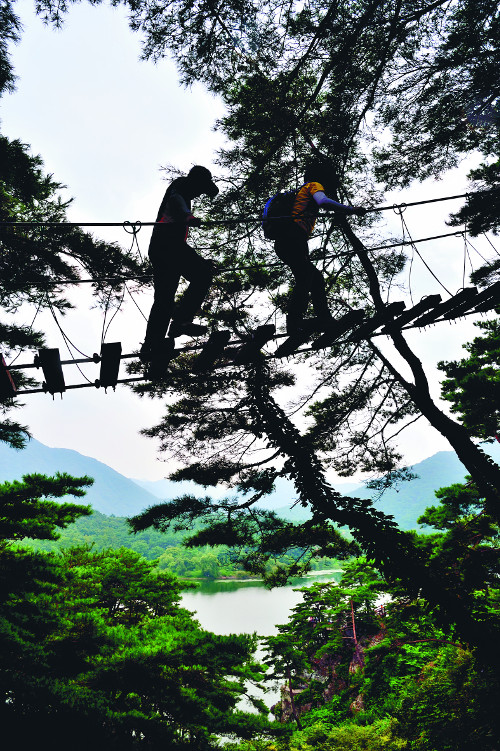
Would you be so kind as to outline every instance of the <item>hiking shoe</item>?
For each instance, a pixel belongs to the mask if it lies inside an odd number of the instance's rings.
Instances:
[[[147,363],[145,375],[152,380],[158,380],[166,375],[170,361],[175,357],[175,343],[173,338],[166,338],[151,349]]]
[[[176,337],[184,335],[196,337],[207,333],[209,327],[191,322],[178,322],[172,321],[169,326],[168,335],[170,337]]]

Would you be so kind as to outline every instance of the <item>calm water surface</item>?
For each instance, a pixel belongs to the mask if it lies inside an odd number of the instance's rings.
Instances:
[[[293,590],[319,582],[338,581],[341,574],[337,571],[330,571],[315,572],[301,579],[296,579],[289,585],[271,590],[266,589],[260,581],[223,581],[201,582],[198,589],[183,592],[181,605],[194,612],[202,627],[215,633],[227,635],[233,633],[252,632],[256,631],[259,635],[266,636],[277,633],[276,624],[282,624],[286,622],[291,609],[302,599],[302,593]]]
[[[302,598],[302,593],[293,590],[307,586],[315,582],[339,581],[342,572],[334,570],[320,572],[315,572],[303,578],[296,579],[289,585],[271,590],[266,589],[260,581],[225,581],[201,582],[197,590],[191,590],[183,593],[181,605],[193,612],[203,628],[217,634],[226,635],[233,633],[256,633],[262,637],[277,634],[276,624],[285,624],[291,610]],[[279,684],[271,683],[264,694],[253,686],[252,693],[264,700],[267,706],[272,706],[279,698]],[[242,708],[252,712],[251,706],[243,700]],[[257,661],[263,657],[263,651],[259,648],[256,653]]]

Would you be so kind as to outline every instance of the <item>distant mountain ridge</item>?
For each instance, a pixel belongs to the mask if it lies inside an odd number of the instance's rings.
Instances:
[[[157,504],[159,499],[166,500],[188,493],[197,496],[230,497],[235,495],[234,491],[223,489],[204,489],[190,482],[175,483],[169,480],[151,481],[129,479],[100,461],[70,449],[50,448],[32,438],[23,451],[17,451],[0,442],[0,481],[19,479],[25,474],[35,472],[54,475],[57,471],[69,473],[76,476],[89,475],[96,480],[83,501],[105,515],[132,516],[148,507]],[[388,490],[380,499],[373,501],[378,509],[394,516],[399,525],[404,529],[416,528],[416,521],[426,507],[435,503],[434,491],[441,487],[463,481],[467,471],[452,451],[441,451],[413,466],[412,471],[418,475],[417,479],[403,483],[396,489]],[[297,520],[307,518],[307,510],[299,505],[290,510],[290,505],[298,498],[291,481],[280,478],[276,483],[276,491],[259,505],[275,510],[284,517]],[[350,483],[339,483],[336,489],[342,494],[365,498],[374,497],[374,492],[361,485]],[[500,444],[485,445],[486,452],[496,461],[500,463]]]
[[[192,482],[175,483],[166,479],[154,481],[149,481],[134,479],[136,483],[160,499],[179,496],[183,493],[190,493],[196,496],[207,495],[214,498],[231,497],[236,495],[234,491],[223,488],[211,488],[204,490]],[[284,478],[278,478],[275,483],[275,490],[272,495],[263,498],[259,503],[260,507],[274,510],[282,507],[296,499],[297,495],[292,483]],[[342,482],[335,485],[338,492],[345,495],[355,492],[364,486],[359,483]]]
[[[21,479],[22,475],[36,472],[51,475],[57,472],[65,472],[75,476],[89,475],[94,478],[94,485],[88,489],[85,497],[77,502],[88,504],[105,515],[128,516],[138,513],[143,509],[158,502],[157,498],[146,490],[98,460],[83,455],[71,449],[53,448],[48,447],[33,438],[27,444],[26,448],[18,452],[4,443],[0,443],[0,481],[7,481]]]
[[[377,493],[363,485],[345,493],[339,488],[342,495],[357,497],[363,499],[372,499],[376,508],[385,513],[394,517],[399,526],[405,530],[416,529],[424,529],[417,524],[417,520],[423,513],[426,507],[436,504],[435,491],[442,487],[463,482],[467,471],[454,452],[450,451],[441,451],[411,467],[412,472],[418,476],[414,480],[403,482],[398,486],[385,491],[381,497],[377,498]],[[293,521],[299,521],[311,517],[307,510],[300,506],[296,506],[293,510],[286,507],[275,509],[278,514]],[[491,444],[483,447],[486,453],[492,457],[496,462],[500,464],[500,446],[496,444]]]

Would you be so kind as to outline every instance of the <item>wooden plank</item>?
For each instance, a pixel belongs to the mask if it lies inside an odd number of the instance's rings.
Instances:
[[[257,327],[248,341],[244,343],[242,347],[237,349],[236,353],[233,356],[233,361],[237,364],[244,364],[255,360],[264,344],[274,337],[275,333],[275,328],[274,324],[265,324]]]
[[[17,390],[11,375],[7,367],[3,354],[0,354],[0,398],[3,399],[10,398],[16,396]]]
[[[192,368],[193,372],[200,372],[205,371],[211,368],[222,354],[230,339],[230,330],[218,330],[212,332],[202,348],[201,352],[193,361]]]
[[[442,300],[441,295],[436,294],[434,295],[430,295],[421,299],[420,302],[415,305],[411,308],[403,312],[402,315],[392,321],[385,326],[382,333],[387,333],[392,327],[400,328],[405,325],[418,316],[437,306]]]
[[[322,329],[321,324],[318,318],[311,318],[309,319],[304,319],[301,324],[300,330],[295,333],[290,334],[277,349],[273,355],[278,358],[288,356],[294,353],[299,347],[310,339],[314,334],[319,333]]]
[[[395,301],[395,302],[388,304],[383,311],[378,312],[366,321],[362,326],[351,333],[348,338],[348,341],[353,342],[357,342],[364,338],[368,337],[379,327],[387,323],[389,319],[400,314],[405,307],[405,303],[402,301]]]
[[[361,324],[365,317],[365,312],[361,309],[355,309],[350,311],[339,319],[333,321],[331,325],[325,331],[322,335],[312,343],[312,349],[317,350],[331,346],[335,340],[354,327]]]
[[[477,287],[470,287],[462,290],[451,298],[445,301],[429,312],[420,317],[414,322],[415,326],[420,327],[427,325],[463,303],[470,300],[477,295]]]
[[[38,349],[38,358],[35,365],[42,367],[43,372],[45,379],[44,389],[53,395],[56,393],[63,393],[66,389],[62,367],[58,348],[44,349]]]

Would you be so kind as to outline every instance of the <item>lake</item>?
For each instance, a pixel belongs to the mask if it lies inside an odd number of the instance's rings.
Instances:
[[[196,591],[192,590],[183,593],[181,604],[188,609],[196,612],[196,617],[203,628],[218,634],[243,633],[251,633],[255,631],[262,636],[277,634],[276,624],[282,624],[286,622],[291,609],[302,599],[301,593],[293,590],[299,587],[305,587],[315,582],[339,581],[341,574],[339,570],[315,571],[303,578],[297,578],[289,585],[271,590],[266,589],[261,581],[233,580],[202,581]]]
[[[191,590],[183,593],[181,605],[194,612],[196,617],[204,629],[223,635],[234,633],[252,633],[256,631],[261,637],[277,634],[276,624],[285,624],[291,610],[302,598],[302,594],[294,590],[300,587],[309,586],[315,582],[339,581],[342,572],[337,570],[315,571],[303,578],[294,579],[291,584],[271,590],[266,589],[261,581],[238,581],[232,580],[202,581],[197,590]],[[273,683],[265,694],[253,689],[251,693],[261,697],[270,708],[279,698],[279,684]],[[261,659],[263,651],[257,649],[256,658]],[[251,711],[250,705],[243,706],[247,711]]]

